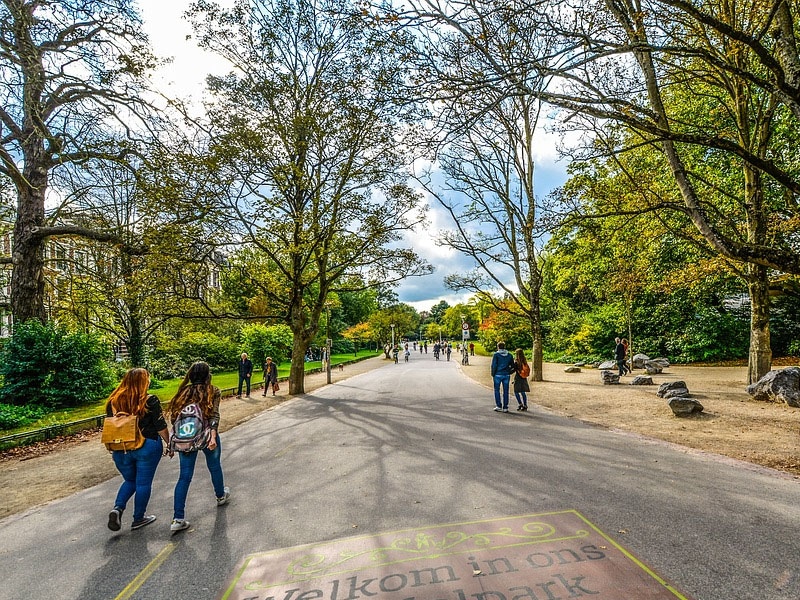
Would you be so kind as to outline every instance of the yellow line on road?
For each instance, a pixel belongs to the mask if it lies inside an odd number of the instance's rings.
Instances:
[[[169,556],[174,551],[177,546],[176,542],[170,542],[165,548],[161,550],[145,568],[130,582],[114,600],[126,600],[132,597],[136,592]]]

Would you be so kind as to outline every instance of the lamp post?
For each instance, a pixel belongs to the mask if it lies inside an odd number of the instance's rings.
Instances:
[[[469,326],[466,322],[466,315],[461,314],[462,330],[462,342],[461,346],[462,354],[462,365],[469,365],[469,355],[466,342],[468,338],[469,334]]]
[[[328,303],[325,304],[326,312],[326,368],[327,382],[328,384],[332,383],[331,372],[331,351],[332,341],[330,335],[330,307]]]
[[[392,350],[394,349],[395,345],[395,336],[394,332],[395,328],[395,324],[393,322],[391,325],[390,323],[391,331],[391,340]]]

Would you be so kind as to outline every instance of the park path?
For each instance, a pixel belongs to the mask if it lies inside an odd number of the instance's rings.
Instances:
[[[562,511],[578,511],[689,598],[700,600],[796,600],[800,595],[796,525],[800,520],[800,487],[796,481],[592,426],[544,412],[495,414],[489,390],[464,377],[456,362],[434,362],[429,354],[398,365],[388,364],[279,405],[222,434],[226,482],[234,490],[230,505],[217,509],[200,459],[186,509],[193,527],[171,538],[168,529],[177,463],[167,461],[159,468],[150,507],[160,520],[145,529],[114,534],[106,530],[106,516],[119,481],[115,479],[0,523],[0,598],[136,598],[152,600],[216,598],[238,564],[248,554],[412,527]]]

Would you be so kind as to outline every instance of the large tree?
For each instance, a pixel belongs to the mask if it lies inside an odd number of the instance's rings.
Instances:
[[[0,5],[0,176],[12,182],[16,196],[12,254],[3,260],[14,263],[11,281],[11,305],[15,320],[46,319],[44,304],[43,248],[48,239],[63,235],[78,235],[104,241],[114,239],[108,232],[87,229],[77,224],[48,218],[45,208],[51,190],[57,195],[61,177],[91,159],[118,161],[124,159],[136,145],[134,120],[147,112],[141,94],[144,88],[143,76],[154,63],[132,0],[61,0],[55,3],[36,0],[1,0]]]
[[[493,88],[511,96],[530,93],[564,110],[570,124],[592,133],[610,123],[624,126],[665,159],[679,202],[646,208],[652,210],[672,209],[682,212],[713,252],[731,261],[742,263],[753,301],[750,380],[757,378],[769,368],[768,299],[766,284],[768,270],[800,275],[800,252],[796,243],[797,197],[800,192],[800,174],[793,154],[774,135],[777,130],[795,139],[800,115],[800,58],[797,51],[797,5],[789,0],[741,5],[709,1],[659,0],[626,3],[609,0],[586,2],[544,1],[478,2],[463,0],[412,0],[414,19],[426,19],[455,33],[481,60],[467,77],[449,78],[449,88]],[[512,21],[522,16],[543,22],[542,35],[554,40],[551,53],[521,56],[516,65],[496,60],[491,37],[483,30],[488,14]],[[699,163],[718,160],[741,171],[741,184],[735,195],[736,205],[732,212],[715,201],[721,194],[708,193],[714,182],[706,179]],[[674,100],[677,95],[703,95],[717,110],[685,111],[685,105]],[[552,79],[547,89],[537,90],[515,74],[533,69]],[[599,149],[591,144],[586,148],[594,153]]]
[[[429,272],[412,250],[397,247],[402,233],[420,223],[419,197],[406,183],[404,168],[410,161],[404,139],[413,116],[402,94],[405,72],[400,45],[380,34],[382,25],[368,20],[346,0],[240,0],[230,11],[208,2],[194,3],[191,14],[201,45],[229,60],[232,70],[227,76],[208,79],[214,101],[209,110],[213,154],[230,185],[221,211],[231,216],[236,242],[249,246],[247,261],[232,261],[239,281],[264,299],[269,312],[258,316],[283,320],[294,334],[290,384],[291,394],[304,392],[304,355],[319,331],[320,319],[330,292],[356,291],[367,285],[386,285],[411,275]]]

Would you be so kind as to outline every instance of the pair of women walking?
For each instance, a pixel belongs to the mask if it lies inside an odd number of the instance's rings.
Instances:
[[[210,366],[204,362],[196,362],[191,366],[164,414],[157,396],[148,394],[150,376],[146,369],[138,368],[130,369],[124,376],[118,387],[112,392],[106,405],[106,415],[111,416],[119,412],[137,415],[144,443],[139,449],[126,451],[116,450],[112,452],[114,463],[124,480],[118,491],[113,509],[109,512],[108,527],[113,531],[120,530],[123,513],[129,500],[134,496],[132,531],[141,528],[155,521],[157,516],[146,513],[156,469],[162,457],[175,455],[169,445],[169,430],[166,417],[174,424],[182,409],[191,404],[198,404],[210,429],[210,440],[203,450],[215,493],[217,507],[224,505],[230,500],[230,489],[224,485],[224,477],[221,465],[221,446],[218,431],[219,419],[220,389],[211,384]],[[190,524],[185,518],[185,505],[196,462],[198,451],[180,452],[180,474],[174,490],[173,517],[170,529],[173,533],[186,529]]]

